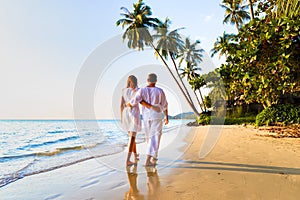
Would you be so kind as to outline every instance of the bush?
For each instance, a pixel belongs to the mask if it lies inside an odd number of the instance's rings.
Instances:
[[[211,120],[211,116],[210,115],[206,113],[204,113],[200,114],[200,115],[197,119],[198,124],[201,125],[209,125]]]
[[[227,125],[233,125],[248,124],[254,124],[255,122],[255,117],[251,116],[247,117],[233,118],[226,118],[224,124]]]
[[[255,122],[255,116],[244,117],[234,118],[227,118],[229,117],[224,118],[216,117],[212,116],[211,118],[212,122],[212,124],[225,125],[233,125],[250,124],[254,124]]]
[[[276,123],[283,123],[284,125],[296,123],[300,123],[300,107],[298,107],[291,105],[279,105],[275,106],[269,107],[265,109],[260,113],[256,116],[256,126],[268,125]]]

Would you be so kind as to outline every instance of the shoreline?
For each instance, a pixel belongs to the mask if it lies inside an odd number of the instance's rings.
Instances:
[[[91,159],[71,165],[50,171],[25,177],[0,188],[0,195],[4,200],[15,199],[31,200],[34,199],[123,199],[125,195],[130,189],[132,173],[128,173],[125,165],[126,149],[122,152],[107,156]],[[149,180],[155,178],[157,183],[163,183],[163,177],[167,177],[170,169],[167,167],[183,153],[177,149],[185,145],[182,141],[186,134],[190,133],[190,127],[183,126],[170,130],[163,134],[160,149],[159,163],[156,169],[152,168],[144,168],[145,156],[144,154],[146,147],[145,143],[136,144],[140,154],[140,160],[137,166],[137,176],[136,180],[137,186],[142,196],[147,196],[149,193],[147,184]]]
[[[140,143],[137,147],[140,154],[140,160],[137,167],[126,168],[125,163],[126,151],[111,155],[85,161],[52,171],[26,177],[1,188],[0,195],[4,200],[17,199],[31,200],[38,199],[91,199],[95,200],[101,199],[200,199],[297,199],[300,195],[300,140],[292,138],[275,138],[258,136],[263,132],[253,128],[231,125],[222,127],[222,132],[216,145],[206,157],[199,159],[199,152],[207,133],[211,130],[212,126],[193,127],[183,126],[163,134],[157,167],[144,167],[145,157],[144,153],[146,148],[145,143]]]

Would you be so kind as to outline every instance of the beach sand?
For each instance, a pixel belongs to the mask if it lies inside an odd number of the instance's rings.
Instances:
[[[154,167],[144,167],[145,157],[144,153],[146,148],[145,144],[138,144],[138,149],[141,154],[141,159],[138,165],[126,169],[125,164],[126,151],[116,154],[93,159],[55,170],[26,177],[8,185],[0,188],[0,199],[26,200],[41,199],[81,199],[85,200],[100,199],[211,199],[299,199],[300,195],[300,139],[263,137],[256,134],[263,134],[252,127],[248,128],[240,126],[221,126],[222,132],[218,141],[210,153],[202,159],[199,158],[199,152],[208,132],[212,130],[212,126],[196,127],[188,127],[184,126],[173,130],[163,135],[160,149],[158,165]]]
[[[265,133],[251,127],[247,128],[240,126],[224,126],[222,129],[222,134],[213,150],[204,159],[199,159],[199,150],[210,127],[206,126],[197,128],[195,138],[186,138],[194,142],[186,152],[183,158],[173,169],[167,184],[163,186],[162,190],[161,199],[227,199],[232,200],[237,199],[260,199],[264,200],[269,199],[287,199],[300,199],[300,139],[290,138],[276,138],[257,136]]]

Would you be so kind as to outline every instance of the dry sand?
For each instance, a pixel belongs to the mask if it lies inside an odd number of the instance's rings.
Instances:
[[[285,200],[290,199],[300,199],[300,139],[290,138],[274,138],[258,136],[261,132],[251,127],[247,128],[240,126],[224,126],[222,130],[222,134],[218,142],[210,154],[203,159],[199,159],[199,149],[210,127],[206,126],[193,129],[196,133],[195,138],[186,138],[193,142],[182,159],[174,168],[168,181],[161,189],[161,199],[226,199],[230,200],[253,199],[271,200],[276,199],[281,199]]]

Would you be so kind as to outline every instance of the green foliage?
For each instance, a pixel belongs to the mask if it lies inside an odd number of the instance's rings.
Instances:
[[[201,120],[197,120],[199,125],[209,125],[212,120],[213,122],[213,124],[216,125],[233,125],[250,124],[255,124],[255,120],[256,120],[255,116],[242,117],[236,118],[225,118],[225,121],[223,117],[210,116],[205,117],[203,116]],[[201,123],[198,122],[200,121]]]
[[[277,7],[276,12],[276,16],[279,17],[299,17],[300,13],[300,1],[298,0],[276,0]]]
[[[245,113],[243,111],[243,107],[241,106],[236,106],[234,107],[226,113],[228,117],[233,118],[238,118],[244,116]]]
[[[198,90],[206,84],[202,76],[200,76],[189,80],[189,83],[194,91],[197,90]]]
[[[204,113],[200,114],[200,115],[197,119],[198,124],[201,125],[209,125],[211,120],[211,116],[206,113]]]
[[[229,51],[227,57],[226,64],[221,65],[221,73],[226,89],[228,96],[234,96],[231,98],[247,103],[257,102],[263,104],[265,108],[278,103],[281,96],[286,93],[295,93],[300,91],[299,73],[300,69],[300,40],[299,33],[300,21],[296,18],[266,18],[260,19],[255,19],[240,29],[239,34],[235,36],[234,41],[235,47],[235,51]]]
[[[212,102],[209,96],[205,96],[204,99],[204,103],[207,108],[211,108],[212,106]]]
[[[300,22],[299,18],[300,10],[300,1],[296,0],[265,0],[257,2],[256,10],[255,14],[256,18],[252,19],[250,22],[239,28],[237,35],[223,33],[217,40],[212,51],[212,56],[218,52],[222,55],[226,55],[226,63],[221,66],[220,71],[224,83],[226,94],[226,98],[239,104],[248,103],[259,103],[266,107],[278,104],[281,97],[285,94],[300,94],[300,27]],[[233,8],[236,1],[223,1]]]
[[[127,27],[122,37],[123,40],[128,39],[127,43],[128,47],[134,49],[138,48],[138,50],[143,49],[146,44],[146,46],[152,43],[153,39],[149,32],[148,28],[153,27],[157,27],[160,22],[157,18],[153,18],[151,17],[152,13],[150,7],[144,4],[142,0],[138,0],[138,2],[134,4],[133,5],[133,11],[131,12],[126,8],[125,7],[121,7],[122,13],[123,18],[118,20],[116,23],[117,26],[121,26],[123,28]]]
[[[247,5],[243,5],[242,6],[241,1],[235,1],[237,0],[231,1],[225,0],[220,4],[221,6],[221,7],[225,9],[225,14],[223,23],[226,23],[235,24],[237,29],[239,29],[239,26],[244,23],[242,22],[245,20],[249,20],[250,18],[249,13],[246,11]]]
[[[296,123],[300,123],[300,107],[298,107],[291,105],[279,105],[275,106],[269,107],[265,109],[260,113],[257,115],[256,120],[256,124],[257,126],[268,125],[275,123],[283,123],[284,125]]]
[[[251,117],[247,117],[231,118],[226,118],[224,124],[227,125],[234,125],[249,124],[254,124],[256,119],[254,116],[249,116]]]

